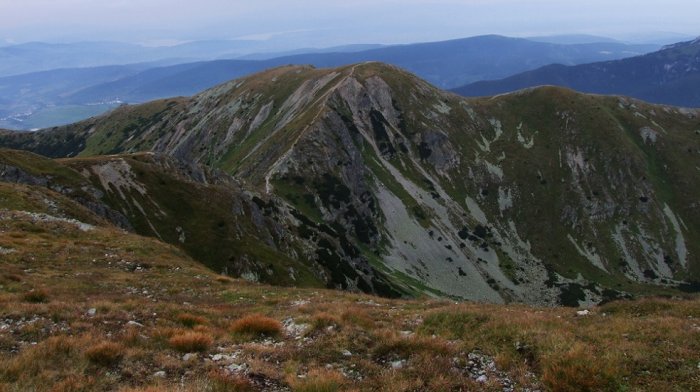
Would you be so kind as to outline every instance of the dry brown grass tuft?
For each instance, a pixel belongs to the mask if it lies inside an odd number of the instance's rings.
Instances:
[[[210,335],[199,332],[186,332],[181,334],[176,334],[169,339],[170,346],[181,352],[199,352],[206,351],[213,343],[213,339]]]
[[[197,325],[192,328],[193,331],[208,334],[212,334],[212,329],[209,327],[205,325]]]
[[[314,330],[318,330],[323,329],[330,327],[341,327],[341,320],[337,317],[329,313],[325,312],[321,312],[316,314],[312,318],[312,325]]]
[[[340,372],[330,369],[320,368],[309,371],[305,378],[299,378],[294,374],[292,374],[287,377],[287,381],[294,392],[334,392],[340,390],[346,385],[347,381],[344,376]]]
[[[440,338],[423,337],[418,335],[406,336],[399,336],[393,331],[380,331],[377,335],[377,340],[378,344],[373,348],[373,357],[380,359],[408,358],[414,355],[420,354],[436,356],[437,357],[451,355],[454,348],[453,348],[444,340]]]
[[[240,376],[236,376],[217,371],[213,371],[209,373],[208,379],[210,384],[209,387],[212,392],[247,392],[256,390],[253,384],[247,379]]]
[[[96,380],[92,377],[81,375],[69,375],[69,376],[53,385],[50,390],[52,392],[84,392],[93,391],[97,389],[97,384]]]
[[[236,281],[231,278],[226,276],[217,276],[216,279],[216,281],[222,284],[230,284],[235,282]]]
[[[278,321],[269,317],[258,314],[252,314],[254,315],[249,315],[235,321],[231,326],[231,332],[244,335],[263,336],[275,337],[281,335],[283,331],[283,325]]]
[[[344,311],[341,316],[342,320],[346,322],[354,324],[366,329],[371,329],[375,327],[375,322],[367,311],[363,308],[356,306],[352,306]]]
[[[543,368],[542,381],[551,391],[559,392],[596,391],[619,390],[615,382],[616,370],[608,361],[594,354],[589,346],[582,343],[575,343],[568,351],[546,359]]]
[[[85,357],[91,362],[103,366],[112,366],[118,363],[124,357],[124,349],[119,343],[105,341],[100,343],[99,343],[92,346],[85,351]]]
[[[47,374],[52,377],[66,367],[70,367],[75,364],[77,359],[78,347],[80,343],[78,338],[72,338],[65,336],[56,336],[49,338],[33,347],[21,351],[19,355],[11,358],[0,360],[0,380],[8,382],[27,382],[29,383],[40,382],[42,377]]]
[[[110,312],[116,309],[117,307],[114,302],[108,301],[106,301],[102,300],[104,301],[99,301],[92,303],[92,307],[96,309],[98,313],[103,314],[109,313]]]
[[[170,327],[156,327],[151,330],[151,336],[155,341],[162,342],[167,341],[177,333],[181,331],[177,329]]]
[[[20,282],[22,281],[22,277],[20,275],[16,274],[3,274],[3,279],[4,279],[10,282]]]
[[[198,325],[202,325],[207,324],[208,320],[201,316],[197,316],[190,313],[182,313],[177,316],[177,321],[185,327],[192,328]]]
[[[44,303],[48,301],[49,295],[47,290],[43,289],[34,289],[27,292],[23,295],[23,299],[27,302],[34,303]]]
[[[123,344],[130,347],[135,346],[142,344],[143,337],[141,335],[139,331],[133,328],[129,328],[122,331],[118,336],[118,340]]]
[[[175,390],[181,390],[172,388],[174,387],[163,385],[153,385],[151,386],[121,389],[120,392],[172,392]]]

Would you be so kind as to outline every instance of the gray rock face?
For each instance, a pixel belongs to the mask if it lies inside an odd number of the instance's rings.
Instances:
[[[4,182],[17,183],[28,185],[32,185],[47,186],[49,182],[48,178],[37,176],[33,176],[17,167],[9,165],[0,164],[0,181]]]
[[[46,187],[54,191],[70,197],[99,216],[104,218],[123,229],[133,231],[133,228],[126,217],[121,213],[111,208],[100,200],[104,194],[93,187],[88,186],[81,189],[76,189],[63,185],[59,182],[53,181],[51,177],[46,175],[37,175],[31,174],[20,168],[12,165],[0,164],[0,181],[4,182]]]

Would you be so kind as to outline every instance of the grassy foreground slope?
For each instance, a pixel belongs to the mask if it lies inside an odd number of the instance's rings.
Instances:
[[[217,275],[172,246],[117,229],[69,199],[43,187],[0,183],[0,391],[112,391],[217,391],[260,390],[283,391],[377,390],[398,391],[433,390],[551,390],[555,391],[620,390],[691,391],[700,386],[700,300],[647,299],[633,302],[614,302],[591,310],[587,316],[577,316],[574,310],[448,302],[391,300],[336,291],[283,288],[254,284]]]

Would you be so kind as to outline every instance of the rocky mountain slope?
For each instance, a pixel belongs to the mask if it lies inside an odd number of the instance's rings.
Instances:
[[[40,391],[211,392],[224,391],[360,391],[473,390],[496,391],[545,390],[647,391],[692,390],[698,385],[697,353],[700,348],[700,301],[649,299],[611,303],[584,311],[516,305],[493,305],[431,300],[394,300],[333,290],[276,287],[245,282],[216,274],[181,251],[156,239],[139,236],[112,225],[100,215],[62,194],[57,184],[28,185],[0,181],[0,391]],[[51,175],[55,179],[73,172],[60,166]],[[33,160],[34,165],[46,170],[51,162]]]
[[[387,296],[395,296],[408,293],[410,288],[392,287],[387,280],[358,256],[359,252],[344,238],[325,225],[304,224],[308,219],[301,213],[279,199],[271,198],[264,201],[253,193],[245,191],[232,177],[208,168],[151,154],[142,154],[61,160],[57,162],[26,152],[3,150],[0,156],[0,181],[46,188],[47,196],[38,202],[42,213],[70,215],[75,211],[58,208],[62,203],[54,201],[51,192],[58,192],[61,196],[78,203],[111,224],[126,230],[150,236],[178,246],[211,269],[221,273],[244,277],[249,280],[289,286],[358,289]],[[331,264],[325,252],[335,255]],[[323,241],[323,251],[313,241]]]
[[[498,94],[528,87],[544,85],[554,85],[572,88],[578,91],[591,93],[627,95],[651,102],[690,107],[700,107],[700,38],[695,40],[668,46],[659,51],[640,56],[619,60],[572,66],[557,64],[551,65],[498,80],[476,82],[453,90],[463,96],[482,96]]]
[[[180,98],[121,108],[105,116],[69,126],[29,134],[1,133],[0,144],[53,157],[88,157],[149,151],[222,171],[240,180],[242,188],[259,196],[261,205],[285,206],[273,222],[296,221],[297,228],[321,228],[329,237],[306,236],[312,252],[332,266],[348,262],[355,272],[339,269],[331,282],[358,282],[357,274],[412,291],[492,302],[514,301],[544,304],[588,304],[632,294],[657,293],[679,288],[691,290],[700,275],[698,186],[695,180],[700,170],[700,119],[697,111],[650,105],[625,98],[589,96],[558,88],[541,88],[489,99],[466,100],[439,90],[412,75],[391,66],[369,63],[333,69],[283,67],[225,84],[191,98]],[[174,243],[175,223],[170,223],[166,240]],[[231,270],[236,271],[237,260],[231,260]],[[102,188],[111,188],[108,176]]]

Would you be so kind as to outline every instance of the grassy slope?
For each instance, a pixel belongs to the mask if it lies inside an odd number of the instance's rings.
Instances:
[[[514,212],[516,223],[558,222],[563,207],[579,197],[570,188],[571,176],[565,162],[561,171],[559,153],[565,154],[567,146],[580,149],[597,175],[588,176],[583,186],[588,202],[601,203],[607,193],[619,202],[613,218],[602,225],[598,224],[598,229],[612,230],[613,226],[624,221],[639,222],[641,227],[653,231],[665,226],[665,222],[653,223],[639,205],[643,185],[653,189],[650,202],[660,209],[667,203],[689,226],[684,232],[690,255],[689,275],[681,274],[681,278],[697,276],[700,266],[696,255],[700,252],[697,227],[700,217],[694,205],[696,196],[700,191],[693,168],[700,165],[700,146],[695,129],[700,126],[700,121],[695,117],[668,113],[664,108],[635,101],[633,110],[619,106],[619,98],[585,95],[558,88],[541,88],[526,93],[473,101],[478,111],[500,119],[504,129],[514,130],[520,124],[524,124],[524,133],[534,134],[535,145],[525,159],[506,159],[504,169],[508,176],[520,185],[522,200],[531,208],[522,208]],[[584,262],[570,245],[561,226],[555,225],[522,224],[523,236],[531,241],[536,254],[542,255],[563,275],[573,277],[580,273],[587,277],[636,292],[641,289],[632,285],[619,273],[607,276]],[[613,174],[621,167],[630,167],[630,178],[638,181],[633,184],[620,184],[616,182],[619,177],[607,177],[599,174]],[[497,152],[504,151],[507,157],[519,155],[512,131],[510,142],[502,141],[495,146]],[[608,238],[589,236],[590,240],[609,254],[617,254],[617,250]],[[649,125],[659,133],[657,143],[645,143],[638,130]],[[564,131],[566,120],[553,116],[552,112],[573,114],[569,132]],[[634,114],[635,112],[649,117],[662,126],[651,125],[649,120]],[[489,203],[492,210],[494,214],[498,211],[496,203]],[[537,177],[538,172],[545,173],[544,182]],[[586,216],[589,212],[582,210],[579,215]],[[630,188],[638,192],[626,194]],[[642,286],[641,293],[650,288]]]
[[[192,257],[214,270],[221,272],[227,265],[236,264],[249,269],[272,270],[272,275],[260,273],[261,280],[269,283],[307,287],[323,287],[322,281],[306,265],[261,242],[260,234],[265,228],[255,227],[251,217],[252,202],[246,199],[241,190],[221,185],[205,185],[185,178],[175,171],[169,172],[159,165],[156,158],[145,154],[113,157],[79,158],[56,161],[26,152],[13,150],[1,150],[0,163],[20,168],[30,175],[48,179],[48,185],[70,190],[69,195],[91,199],[82,189],[89,185],[101,190],[106,195],[100,202],[124,213],[137,233],[159,238],[168,243],[178,245]],[[33,196],[12,194],[8,184],[0,183],[0,195],[4,196],[3,205],[18,207],[30,206],[47,213],[58,208],[60,215],[77,214],[81,220],[90,212],[74,204],[66,204],[69,199],[45,188],[38,187],[32,188]],[[148,193],[144,196],[134,189],[122,189],[127,199],[122,199],[115,188],[103,189],[100,181],[93,177],[87,178],[78,173],[109,162],[123,159],[131,168],[135,180],[144,185]],[[178,226],[184,231],[186,240],[180,244]],[[294,268],[296,281],[289,278],[289,268]],[[43,200],[56,200],[56,206],[51,207]],[[260,265],[253,268],[245,262]],[[142,214],[138,206],[142,207],[147,214]],[[233,212],[241,208],[240,216]],[[241,271],[229,271],[236,274]]]
[[[136,233],[157,238],[180,248],[212,270],[276,285],[304,287],[336,287],[347,282],[341,272],[355,279],[358,274],[348,270],[348,260],[321,260],[317,263],[307,244],[309,240],[329,239],[325,246],[337,247],[332,252],[338,252],[342,245],[331,242],[346,240],[337,237],[329,227],[314,224],[310,226],[289,222],[278,200],[263,200],[245,191],[231,178],[207,169],[151,154],[138,154],[52,160],[27,152],[12,150],[0,150],[0,163],[19,168],[44,186],[59,190],[67,196],[76,200],[109,207],[123,215],[119,222],[126,220]],[[404,292],[404,288],[387,284],[381,273],[377,272],[365,280],[375,287],[358,286],[363,290],[375,292],[394,297]],[[110,184],[106,185],[95,174],[106,167],[112,167],[104,179]],[[296,219],[307,219],[295,212]],[[37,192],[50,192],[37,188]]]
[[[635,390],[680,391],[693,390],[700,382],[697,371],[700,306],[698,300],[652,300],[612,303],[592,310],[591,315],[578,317],[569,309],[546,309],[521,306],[500,306],[434,301],[398,301],[325,290],[274,288],[216,276],[174,247],[105,226],[84,232],[71,223],[45,222],[5,209],[0,211],[0,369],[0,390],[43,390],[66,391],[85,390],[192,391],[257,390],[265,387],[283,390],[501,390],[504,379],[520,388],[543,388],[547,390]],[[261,314],[294,326],[271,338],[259,338],[249,333],[234,333],[232,323],[249,314]],[[193,343],[198,355],[183,361],[182,343]],[[270,322],[258,317],[251,322],[253,331],[268,327]],[[485,385],[475,381],[482,365],[488,378]],[[492,359],[498,372],[487,367]],[[34,187],[16,187],[19,193]]]
[[[264,270],[269,267],[273,272],[271,276],[260,272],[260,278],[265,282],[284,285],[298,285],[304,287],[322,287],[322,282],[310,270],[308,266],[287,256],[262,241],[260,228],[254,226],[251,218],[250,201],[245,199],[242,193],[222,185],[206,185],[187,180],[165,170],[153,162],[150,155],[132,155],[115,158],[127,162],[135,176],[135,180],[144,185],[149,193],[145,196],[134,189],[124,190],[127,200],[122,199],[117,191],[106,192],[106,201],[119,210],[126,211],[130,221],[138,233],[160,238],[165,242],[178,245],[194,258],[215,271],[221,272],[224,268],[233,264],[244,265],[246,260],[263,266],[254,269]],[[98,157],[67,160],[62,162],[78,171],[109,162],[108,158]],[[180,244],[178,226],[184,231],[186,239]],[[296,272],[296,280],[290,279],[288,271],[292,267]],[[136,203],[143,207],[145,214],[135,207]],[[237,208],[242,209],[240,216],[234,212]],[[100,182],[91,177],[97,186]],[[241,271],[229,271],[237,274]]]

